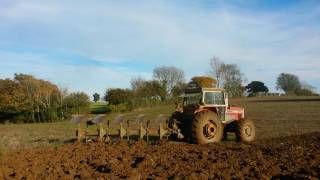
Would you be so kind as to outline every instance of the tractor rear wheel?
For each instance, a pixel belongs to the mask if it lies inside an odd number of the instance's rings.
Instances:
[[[241,119],[237,124],[236,136],[238,141],[248,142],[252,142],[255,141],[256,135],[255,125],[254,124],[252,120],[246,119]]]
[[[222,141],[221,140],[223,136],[223,126],[219,118],[216,113],[209,111],[203,111],[205,112],[200,112],[197,114],[192,122],[192,129],[191,127],[192,133],[192,139],[194,143],[200,144],[204,144],[216,142]]]

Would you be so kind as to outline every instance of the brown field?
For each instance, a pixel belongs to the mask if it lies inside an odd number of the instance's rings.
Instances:
[[[229,179],[235,178],[240,179],[250,178],[257,179],[281,179],[286,178],[319,179],[320,172],[320,98],[316,97],[306,98],[261,98],[233,99],[232,104],[246,107],[246,116],[255,121],[257,128],[257,142],[250,144],[239,143],[232,141],[225,141],[218,144],[202,145],[197,145],[178,142],[158,142],[154,143],[121,141],[110,144],[100,143],[72,144],[75,126],[67,122],[50,124],[12,125],[0,125],[0,157],[0,179],[89,179],[101,177],[108,179],[130,178],[143,179],[183,178],[198,179],[218,178]],[[145,113],[149,119],[153,119],[160,113],[169,114],[173,107],[168,105],[154,108],[142,109],[126,114],[129,119],[140,113]],[[117,114],[112,114],[107,117],[113,119]],[[116,126],[113,122],[114,130],[116,130]]]

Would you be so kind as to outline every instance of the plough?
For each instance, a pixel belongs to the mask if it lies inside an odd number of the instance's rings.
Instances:
[[[72,123],[77,125],[76,132],[76,137],[78,142],[87,141],[85,142],[95,139],[99,141],[110,141],[115,138],[110,137],[118,136],[116,139],[125,139],[125,138],[129,141],[132,136],[138,136],[138,139],[149,141],[151,133],[151,120],[146,118],[146,114],[140,114],[133,120],[125,117],[125,115],[121,114],[115,117],[113,121],[118,124],[118,127],[111,127],[111,120],[107,119],[107,115],[101,114],[94,117],[95,118],[90,118],[89,115],[74,115],[70,121]],[[172,131],[171,129],[167,127],[167,122],[166,124],[167,116],[161,114],[153,120],[153,124],[157,124],[157,133],[159,141],[168,137]],[[95,124],[96,128],[95,132],[90,131],[90,126]]]

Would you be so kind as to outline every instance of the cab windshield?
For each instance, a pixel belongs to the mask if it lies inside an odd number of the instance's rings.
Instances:
[[[205,104],[214,105],[225,105],[224,97],[224,93],[220,91],[215,91],[217,92],[204,92],[204,102]]]

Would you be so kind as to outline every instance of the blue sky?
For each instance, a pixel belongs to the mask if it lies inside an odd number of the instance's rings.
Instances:
[[[275,92],[275,82],[278,75],[283,72],[295,74],[299,76],[301,80],[307,82],[320,90],[320,1],[298,0],[270,0],[266,1],[252,0],[205,0],[193,1],[183,0],[101,1],[94,0],[90,1],[81,0],[71,1],[0,0],[0,78],[12,78],[14,73],[26,73],[52,81],[62,87],[68,87],[70,91],[83,91],[91,95],[95,92],[104,93],[106,88],[115,87],[130,87],[130,78],[140,76],[151,79],[153,68],[157,66],[175,66],[184,70],[188,79],[196,75],[206,75],[209,69],[209,59],[213,56],[217,56],[226,63],[237,63],[247,78],[247,82],[258,80],[265,82],[269,89]]]

